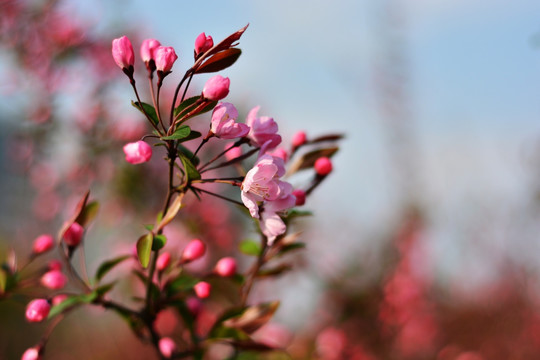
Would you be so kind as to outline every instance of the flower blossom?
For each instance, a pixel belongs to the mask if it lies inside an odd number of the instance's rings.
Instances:
[[[125,35],[121,37],[113,40],[112,45],[112,54],[115,61],[118,66],[122,69],[128,69],[134,65],[134,53],[132,45],[130,41]]]
[[[203,32],[196,38],[195,43],[195,55],[198,56],[198,55],[207,51],[213,47],[213,40],[211,36],[205,36],[207,35]]]
[[[246,136],[249,133],[250,129],[246,124],[235,122],[238,117],[238,112],[234,105],[230,103],[222,102],[214,108],[211,121],[211,131],[218,137],[224,139],[232,139]]]
[[[262,232],[268,239],[269,245],[271,245],[275,239],[286,231],[286,226],[278,213],[287,210],[295,205],[296,199],[292,193],[293,189],[290,183],[278,179],[285,174],[284,161],[280,158],[269,155],[261,155],[252,169],[247,172],[241,187],[241,197],[244,204],[249,210],[252,217],[260,219],[260,227]],[[260,211],[259,202],[263,202],[262,211]]]
[[[246,119],[246,124],[251,128],[248,137],[252,143],[261,146],[267,143],[267,149],[272,149],[276,147],[280,144],[282,140],[281,136],[277,134],[278,126],[273,118],[266,116],[256,117],[260,106],[257,106],[249,112]]]
[[[129,143],[124,146],[123,149],[125,156],[126,161],[132,164],[140,164],[149,161],[152,155],[152,149],[150,145],[143,141],[136,141],[138,142]]]
[[[164,73],[169,73],[171,70],[174,63],[178,58],[178,57],[173,48],[169,47],[159,46],[154,52],[154,58],[156,67],[158,71],[162,71]]]

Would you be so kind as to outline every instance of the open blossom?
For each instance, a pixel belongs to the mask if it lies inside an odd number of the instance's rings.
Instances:
[[[202,91],[202,96],[207,99],[214,101],[218,101],[226,97],[229,92],[230,82],[229,78],[224,78],[219,75],[217,75],[210,78],[205,84]]]
[[[178,57],[173,48],[171,47],[167,47],[159,46],[154,52],[154,57],[155,63],[157,70],[166,73],[170,72],[174,63]]]
[[[27,320],[31,322],[40,322],[47,318],[51,307],[49,303],[46,299],[37,299],[30,301],[27,306],[25,315]]]
[[[49,251],[54,245],[54,239],[52,235],[46,234],[42,235],[41,235],[34,240],[33,246],[33,250],[34,254],[40,254]]]
[[[279,215],[279,213],[289,209],[295,206],[296,200],[295,196],[292,193],[292,185],[286,182],[281,182],[281,191],[280,198],[272,201],[268,201],[264,203],[264,210],[261,214],[261,218],[259,223],[261,231],[268,239],[269,246],[273,243],[278,236],[284,234],[286,230],[286,226],[285,224]]]
[[[203,33],[199,34],[195,41],[195,54],[196,56],[207,51],[213,47],[213,40],[211,36],[205,36],[207,35],[203,32]]]
[[[149,161],[152,155],[152,149],[150,145],[143,141],[136,141],[138,142],[129,143],[124,146],[123,149],[125,156],[126,161],[132,164],[140,164]]]
[[[127,69],[134,65],[134,53],[132,45],[130,41],[125,35],[121,37],[113,40],[112,45],[112,54],[115,61],[118,66],[123,69]]]
[[[155,60],[155,50],[162,45],[160,43],[158,40],[152,39],[147,39],[145,40],[144,40],[141,46],[140,53],[142,60],[146,63],[150,62],[150,60]]]
[[[214,108],[211,121],[211,131],[218,137],[224,139],[232,139],[246,136],[249,132],[250,128],[245,124],[235,122],[238,117],[238,112],[234,105],[230,103],[223,102],[219,104]]]
[[[246,119],[246,124],[251,128],[248,137],[252,143],[261,146],[268,142],[267,149],[272,149],[281,143],[282,139],[278,133],[278,126],[272,117],[265,116],[257,117],[260,106],[257,106],[250,111]]]

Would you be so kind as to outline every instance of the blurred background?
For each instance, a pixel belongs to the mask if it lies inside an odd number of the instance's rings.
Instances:
[[[540,356],[540,220],[540,3],[534,1],[396,0],[230,2],[127,1],[26,1],[0,0],[0,256],[11,247],[22,254],[40,232],[54,233],[81,193],[89,186],[103,207],[92,230],[93,246],[88,247],[89,267],[95,269],[102,254],[127,252],[142,228],[133,228],[133,219],[150,220],[161,200],[150,179],[140,180],[147,171],[123,165],[121,145],[139,138],[148,130],[128,101],[133,98],[127,81],[110,56],[110,41],[127,33],[136,49],[144,38],[154,38],[176,50],[179,58],[164,90],[170,92],[192,60],[194,38],[203,31],[218,41],[249,23],[239,47],[244,51],[235,65],[221,73],[232,80],[229,98],[244,115],[255,105],[277,121],[286,143],[297,130],[304,130],[310,138],[330,132],[347,136],[333,159],[334,173],[309,197],[306,207],[316,215],[298,225],[308,249],[290,258],[296,271],[256,286],[253,301],[281,299],[282,305],[263,335],[277,340],[296,359],[532,359]],[[70,318],[52,337],[48,357],[58,359],[120,358],[126,346],[135,346],[129,330],[108,315],[99,313],[123,333],[115,340],[98,335],[106,327],[89,311]],[[39,337],[42,330],[21,322],[25,301],[0,302],[0,354],[15,359]],[[232,220],[239,214],[232,208],[228,224],[216,224],[214,256],[234,253],[234,244],[248,233]],[[178,249],[205,226],[177,229]],[[75,337],[77,346],[63,343],[63,335]],[[136,191],[146,203],[136,203],[129,195]],[[200,89],[207,76],[195,80],[193,89]],[[193,224],[206,217],[194,211]]]

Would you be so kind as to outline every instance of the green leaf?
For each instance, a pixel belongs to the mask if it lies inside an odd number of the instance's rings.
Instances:
[[[193,160],[190,161],[196,166],[198,166],[200,162],[200,159],[197,157],[193,157],[193,152],[192,152],[187,148],[184,146],[180,144],[178,144],[177,148],[181,154],[182,154],[188,158]]]
[[[153,251],[158,250],[164,247],[167,241],[167,239],[164,235],[160,234],[161,235],[155,235],[153,239],[152,248]]]
[[[175,117],[181,113],[187,114],[189,112],[189,108],[193,108],[190,110],[194,109],[193,105],[200,99],[200,96],[195,96],[184,100],[179,106],[174,109],[174,115]]]
[[[99,204],[97,201],[93,201],[89,203],[88,203],[77,217],[75,221],[76,222],[80,224],[81,226],[86,227],[96,216],[98,212],[99,208]]]
[[[180,153],[180,158],[185,169],[188,181],[201,179],[201,175],[200,174],[193,163],[190,160],[190,159],[181,154]]]
[[[165,215],[162,220],[158,223],[156,230],[158,233],[168,224],[173,220],[182,206],[182,201],[183,197],[182,195],[178,195],[173,201],[172,203],[167,210]]]
[[[287,220],[289,220],[298,217],[302,217],[311,216],[314,214],[310,211],[291,210],[290,210],[286,216]]]
[[[243,240],[239,245],[239,250],[246,255],[257,256],[261,253],[261,248],[259,244],[252,240]]]
[[[225,339],[230,338],[228,339],[243,340],[250,340],[249,336],[243,331],[239,329],[223,326],[219,326],[212,330],[209,338],[218,339]]]
[[[106,261],[101,264],[96,272],[95,278],[98,283],[105,275],[107,273],[113,268],[117,265],[131,257],[130,255],[125,255]]]
[[[182,125],[177,129],[175,131],[172,135],[168,136],[161,137],[162,140],[174,140],[183,139],[189,136],[191,132],[191,131],[190,127],[186,125]]]
[[[283,273],[292,269],[292,266],[287,264],[282,264],[270,269],[261,270],[255,275],[258,277],[271,277],[283,274]]]
[[[0,295],[1,295],[5,292],[7,285],[7,274],[5,270],[1,269],[0,270]]]
[[[154,227],[154,225],[152,224],[146,224],[148,225],[144,225],[145,229],[149,231],[150,232],[152,232]]]
[[[292,251],[305,248],[306,246],[306,244],[304,243],[299,242],[295,243],[283,245],[279,252],[280,255],[282,255],[291,251]]]
[[[146,103],[142,102],[142,108],[139,102],[133,102],[132,100],[132,106],[133,106],[138,109],[141,113],[148,115],[153,124],[156,126],[160,123],[159,122],[156,111],[153,106],[150,105]]]
[[[202,135],[201,133],[197,131],[191,130],[191,133],[186,137],[180,140],[179,142],[185,142],[201,137]]]
[[[186,274],[181,274],[173,280],[167,285],[167,289],[169,294],[174,294],[180,292],[184,292],[190,290],[200,281],[199,279]]]
[[[75,307],[81,304],[87,303],[91,303],[99,297],[96,291],[86,294],[71,296],[67,298],[59,304],[52,307],[47,318],[50,319],[57,315]]]
[[[100,297],[101,297],[113,289],[116,284],[116,281],[100,286],[94,290],[99,298]]]
[[[151,251],[152,249],[153,237],[154,236],[150,233],[140,237],[137,242],[137,253],[140,263],[143,268],[147,267],[150,260]]]
[[[182,117],[184,121],[195,116],[205,113],[212,110],[217,104],[217,101],[213,101],[205,100],[205,105],[192,114],[187,116],[190,112],[192,112],[204,103],[200,101],[200,96],[194,96],[196,97],[189,98],[183,101],[174,111],[174,117],[182,119]]]
[[[195,71],[196,74],[205,73],[217,72],[229,67],[234,64],[241,54],[241,50],[237,48],[230,48],[223,51],[219,52],[212,56],[198,67]]]

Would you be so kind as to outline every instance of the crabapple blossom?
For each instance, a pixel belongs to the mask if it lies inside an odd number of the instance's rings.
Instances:
[[[34,240],[33,247],[33,253],[36,254],[40,254],[49,251],[54,245],[54,239],[52,235],[47,234],[43,234],[38,237]]]
[[[40,360],[41,358],[40,354],[39,353],[39,348],[35,347],[34,347],[27,349],[23,354],[20,360]]]
[[[65,231],[63,238],[65,243],[70,246],[74,247],[80,244],[84,232],[84,228],[79,224],[75,222]]]
[[[331,160],[327,157],[321,157],[316,160],[314,166],[316,173],[321,176],[325,176],[329,174],[332,170],[333,168]]]
[[[228,277],[233,276],[236,272],[237,265],[235,259],[231,257],[224,257],[217,262],[214,268],[214,272],[218,275],[224,277]]]
[[[58,270],[52,270],[47,272],[41,277],[40,282],[43,286],[47,288],[56,290],[61,289],[64,287],[68,280],[66,276],[62,272]]]
[[[195,41],[195,48],[194,48],[196,56],[207,51],[213,47],[213,41],[212,37],[208,35],[208,36],[203,32],[204,33],[199,34]]]
[[[126,161],[132,164],[140,164],[149,161],[152,155],[152,149],[150,145],[143,141],[136,141],[138,142],[129,143],[124,146],[123,149],[125,156]]]
[[[294,148],[296,148],[305,144],[307,139],[306,134],[304,131],[297,131],[293,136],[291,141]]]
[[[202,96],[207,99],[214,101],[220,100],[224,98],[228,95],[229,91],[230,82],[229,78],[224,78],[219,75],[215,75],[208,80],[203,88],[202,92]]]
[[[303,190],[299,189],[295,189],[292,193],[295,197],[296,199],[296,201],[295,205],[297,206],[301,206],[305,204],[306,198],[306,194]]]
[[[268,244],[272,245],[276,238],[286,232],[286,226],[278,213],[289,209],[295,206],[296,200],[295,196],[292,193],[292,185],[286,182],[281,182],[280,187],[280,196],[277,200],[267,201],[264,204],[264,210],[261,214],[261,218],[259,223],[261,231],[268,239]]]
[[[224,139],[232,139],[246,136],[249,132],[249,127],[245,124],[235,122],[238,117],[238,112],[234,105],[230,103],[222,102],[214,108],[211,121],[211,131],[218,137]]]
[[[187,262],[196,260],[197,259],[201,258],[204,254],[206,250],[206,246],[201,240],[197,239],[192,239],[194,240],[190,241],[184,250],[182,256],[183,261]]]
[[[160,254],[156,262],[156,266],[157,270],[161,272],[165,270],[169,265],[171,260],[171,256],[170,253],[166,252],[165,252],[161,254]]]
[[[178,57],[173,48],[171,47],[167,47],[159,46],[154,52],[154,58],[157,70],[165,73],[169,73],[174,63]]]
[[[50,303],[45,299],[35,299],[30,302],[27,306],[25,315],[27,320],[30,322],[40,322],[47,318],[51,307]]]
[[[140,49],[140,54],[143,61],[148,64],[151,60],[155,60],[155,52],[157,48],[161,46],[160,42],[158,40],[154,39],[147,39],[143,41],[143,42]]]
[[[257,117],[260,106],[256,106],[247,114],[246,123],[250,128],[248,136],[252,143],[261,146],[268,142],[266,150],[274,148],[281,143],[282,139],[278,133],[277,135],[278,126],[272,117],[265,116]]]
[[[209,297],[211,290],[211,286],[208,282],[202,281],[201,281],[194,286],[194,290],[196,294],[199,298],[205,298]]]
[[[176,351],[177,347],[175,343],[172,339],[168,337],[164,337],[159,340],[159,349],[162,355],[166,358],[171,358],[172,354]]]
[[[112,43],[112,54],[115,61],[118,66],[123,69],[128,69],[134,65],[134,53],[132,45],[130,41],[125,35],[121,37],[113,40]]]

